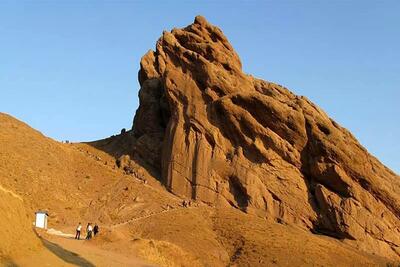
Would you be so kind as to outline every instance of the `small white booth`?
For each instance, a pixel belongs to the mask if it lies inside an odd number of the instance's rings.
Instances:
[[[35,220],[35,226],[39,228],[46,229],[47,229],[47,227],[48,213],[45,211],[39,211],[35,212],[35,214],[36,219]]]

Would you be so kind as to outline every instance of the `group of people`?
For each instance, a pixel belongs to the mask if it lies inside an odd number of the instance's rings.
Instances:
[[[86,240],[90,240],[92,237],[97,235],[99,231],[99,227],[96,223],[93,227],[92,224],[93,223],[88,223],[86,229]],[[75,239],[80,240],[81,233],[82,229],[82,226],[80,222],[79,223],[76,229],[76,234]]]

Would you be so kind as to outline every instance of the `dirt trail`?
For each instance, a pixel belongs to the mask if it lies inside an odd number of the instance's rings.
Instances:
[[[56,256],[58,261],[54,261],[54,257],[50,259],[42,253],[35,254],[30,257],[19,259],[14,263],[20,266],[81,266],[85,267],[100,266],[135,266],[142,267],[156,266],[147,263],[133,256],[127,256],[111,251],[107,251],[96,246],[85,240],[76,240],[72,238],[54,235],[46,235],[41,238],[42,243],[52,254]]]
[[[168,209],[166,209],[161,211],[148,214],[145,215],[132,218],[124,222],[114,224],[109,227],[112,229],[126,225],[132,222],[138,221],[144,219],[168,212],[175,211],[179,209],[193,209],[198,207],[172,207]]]
[[[15,198],[19,199],[19,200],[23,201],[22,197],[21,199],[21,196],[18,195],[13,192],[13,191],[6,189],[1,185],[0,186],[0,191],[2,191],[9,194]]]

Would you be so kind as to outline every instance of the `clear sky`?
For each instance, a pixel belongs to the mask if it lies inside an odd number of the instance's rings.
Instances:
[[[59,140],[83,141],[99,139],[118,133],[121,128],[130,128],[138,102],[137,96],[139,87],[137,79],[140,58],[148,50],[153,48],[162,31],[190,24],[196,15],[202,14],[212,23],[221,28],[241,57],[244,71],[258,77],[284,85],[299,95],[305,95],[325,110],[332,118],[351,131],[368,150],[396,172],[400,174],[400,1],[367,1],[363,0],[343,1],[174,1],[68,1],[34,1],[0,0],[0,111],[8,113],[22,120],[50,137]]]

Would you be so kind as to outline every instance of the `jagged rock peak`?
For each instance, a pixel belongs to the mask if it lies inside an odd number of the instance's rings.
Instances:
[[[141,86],[139,94],[140,104],[135,116],[133,125],[134,143],[129,150],[132,157],[147,163],[170,191],[177,195],[198,200],[212,205],[232,206],[245,212],[254,213],[267,219],[298,226],[342,239],[364,250],[396,259],[400,254],[400,178],[371,155],[358,142],[351,133],[339,125],[317,106],[304,97],[299,97],[280,85],[254,78],[242,72],[240,59],[220,29],[208,23],[204,18],[199,16],[193,23],[185,28],[165,32],[157,42],[155,51],[150,51],[142,57],[139,78]]]
[[[243,75],[241,71],[242,65],[240,59],[227,39],[219,28],[208,23],[205,18],[201,16],[196,16],[194,23],[183,29],[174,29],[170,32],[164,31],[162,36],[157,42],[155,52],[150,50],[141,60],[141,69],[139,73],[139,79],[140,83],[148,79],[162,77],[165,70],[166,62],[170,61],[178,67],[201,71],[201,66],[211,63],[217,68],[221,67],[229,71],[234,75]]]

